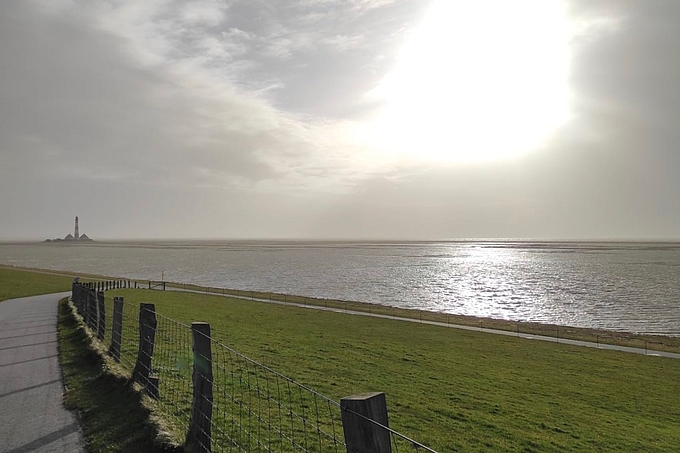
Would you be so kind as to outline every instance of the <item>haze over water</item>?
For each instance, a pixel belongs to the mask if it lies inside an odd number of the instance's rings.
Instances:
[[[262,241],[186,241],[180,242],[95,243],[90,245],[22,244],[0,244],[0,264],[65,270],[131,278],[170,281],[236,289],[270,291],[306,296],[350,300],[458,314],[648,333],[680,335],[680,244],[642,243],[420,242],[284,242]]]

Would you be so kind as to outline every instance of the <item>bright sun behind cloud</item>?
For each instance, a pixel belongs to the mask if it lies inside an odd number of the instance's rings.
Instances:
[[[385,103],[380,114],[365,125],[362,135],[381,158],[436,163],[480,162],[511,158],[533,150],[569,118],[569,92],[567,84],[571,27],[564,4],[559,0],[435,0],[420,25],[412,34],[400,52],[396,66],[367,97]]]

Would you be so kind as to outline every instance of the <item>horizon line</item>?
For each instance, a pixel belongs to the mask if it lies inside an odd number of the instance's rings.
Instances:
[[[225,242],[384,242],[419,243],[494,242],[563,243],[679,243],[680,238],[620,238],[614,237],[604,238],[600,237],[582,238],[547,238],[525,237],[475,237],[453,238],[403,238],[339,237],[317,238],[286,237],[280,238],[271,237],[267,238],[230,237],[160,237],[154,238],[141,237],[137,238],[109,238],[95,239],[87,245],[101,243],[138,242],[179,242],[183,241],[192,242],[218,241]],[[9,237],[0,239],[0,243],[45,243],[46,239],[33,237]]]

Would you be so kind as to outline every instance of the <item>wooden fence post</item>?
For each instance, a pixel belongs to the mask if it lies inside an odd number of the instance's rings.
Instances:
[[[106,323],[105,299],[105,295],[103,291],[99,291],[97,294],[97,336],[100,341],[103,341],[105,337]]]
[[[111,343],[109,349],[109,353],[116,363],[120,363],[120,357],[122,341],[122,322],[124,299],[121,297],[114,297],[113,306],[112,332]]]
[[[90,292],[90,328],[94,334],[98,331],[98,299],[96,290],[93,288]]]
[[[77,308],[78,307],[77,300],[77,284],[74,279],[74,281],[72,284],[72,292],[71,299],[76,307]]]
[[[80,284],[76,284],[75,288],[74,297],[74,301],[76,305],[78,312],[81,316],[83,315],[82,298],[82,288]]]
[[[88,287],[87,289],[84,288],[84,310],[83,316],[85,323],[88,328],[90,328],[90,294],[91,292]]]
[[[92,309],[92,290],[88,287],[85,293],[85,302],[86,324],[89,329],[93,328],[92,327],[92,314],[93,316]]]
[[[80,288],[79,283],[75,282],[72,285],[72,300],[74,304],[76,307],[78,313],[82,315],[82,310],[80,304]]]
[[[342,398],[340,404],[343,429],[345,441],[348,453],[391,453],[390,431],[366,419],[372,420],[388,428],[388,415],[385,393],[369,393]]]
[[[193,396],[191,417],[185,444],[188,451],[194,453],[211,453],[211,426],[213,399],[213,390],[212,355],[211,350],[210,327],[209,323],[194,322],[192,326],[194,361],[192,378],[193,384]]]
[[[80,288],[79,294],[80,293],[79,297],[81,309],[81,315],[85,320],[86,318],[87,304],[87,294],[89,290],[83,285]]]
[[[157,389],[152,386],[152,381],[150,377],[151,372],[157,322],[154,304],[140,303],[139,322],[139,347],[137,360],[133,372],[133,380],[142,384],[149,395],[157,394]]]

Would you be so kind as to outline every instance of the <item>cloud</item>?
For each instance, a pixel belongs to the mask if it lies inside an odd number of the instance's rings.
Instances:
[[[344,132],[352,122],[315,117],[304,112],[286,112],[274,106],[269,96],[279,77],[263,78],[269,85],[250,84],[246,75],[260,64],[249,52],[269,39],[249,29],[222,3],[207,2],[184,4],[168,1],[116,3],[93,2],[83,5],[64,1],[59,3],[14,2],[6,5],[0,18],[0,58],[9,63],[0,74],[0,177],[3,187],[0,204],[16,215],[2,220],[3,235],[18,235],[20,231],[49,235],[36,219],[74,203],[121,206],[126,198],[150,205],[149,210],[162,220],[167,214],[158,212],[163,195],[172,201],[178,211],[196,206],[185,199],[207,198],[227,209],[260,203],[256,210],[268,213],[314,194],[346,192],[355,182],[382,170],[357,158],[361,150]],[[180,235],[207,234],[188,223],[175,232]],[[101,223],[114,217],[103,206],[96,210]],[[92,224],[102,232],[108,231],[104,224]],[[147,231],[165,234],[157,226]],[[34,231],[19,227],[31,223]]]
[[[174,0],[63,2],[8,2],[0,16],[0,140],[0,207],[13,215],[0,218],[0,236],[55,236],[54,223],[69,225],[77,213],[92,237],[380,237],[429,238],[483,236],[558,237],[680,237],[678,133],[680,64],[675,54],[680,38],[676,25],[680,12],[675,2],[653,2],[570,1],[569,12],[579,31],[572,41],[569,83],[572,93],[572,119],[549,138],[542,149],[519,159],[482,165],[422,165],[377,158],[357,134],[357,124],[378,107],[363,97],[394,67],[399,48],[427,9],[429,2],[365,0],[187,2]]]
[[[675,124],[680,116],[680,92],[676,86],[680,76],[680,63],[675,50],[680,43],[680,32],[675,25],[680,15],[680,9],[675,2],[570,2],[569,10],[577,32],[570,43],[572,57],[569,79],[572,94],[571,119],[551,136],[540,149],[519,159],[481,165],[410,168],[408,172],[397,170],[398,178],[377,177],[366,181],[350,194],[336,197],[308,232],[324,231],[333,236],[417,238],[506,237],[560,239],[680,238],[680,180],[677,176],[680,160],[677,150],[680,132]],[[342,220],[348,218],[356,220],[349,225]]]
[[[226,186],[237,183],[254,185],[271,178],[279,184],[299,186],[308,171],[319,172],[331,160],[335,166],[349,143],[324,143],[323,138],[337,126],[326,121],[304,120],[276,109],[257,93],[241,89],[229,80],[216,78],[217,70],[193,56],[186,59],[169,50],[174,42],[194,33],[186,27],[214,26],[217,20],[211,15],[225,12],[208,1],[198,7],[185,9],[174,23],[182,32],[164,34],[171,26],[144,25],[141,16],[162,17],[171,4],[165,3],[155,11],[132,7],[114,13],[104,28],[89,26],[91,16],[62,11],[38,15],[17,6],[14,17],[3,25],[6,56],[20,62],[4,72],[1,89],[5,98],[1,139],[4,156],[33,154],[54,164],[44,169],[53,176],[74,177],[75,168],[82,169],[84,174],[106,177],[135,177],[146,172],[157,175],[148,182],[190,182],[193,167],[217,176]],[[138,47],[157,50],[150,60],[134,50]],[[248,41],[248,33],[230,28],[228,34]],[[149,42],[129,45],[137,32]],[[216,51],[207,44],[203,50],[209,54]],[[126,31],[122,18],[133,24]]]

